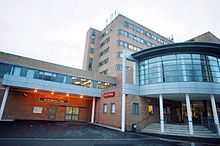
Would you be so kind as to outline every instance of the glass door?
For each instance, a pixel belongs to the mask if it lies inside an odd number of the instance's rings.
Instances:
[[[75,120],[79,120],[79,108],[75,107],[66,107],[65,118],[65,120],[70,121]]]

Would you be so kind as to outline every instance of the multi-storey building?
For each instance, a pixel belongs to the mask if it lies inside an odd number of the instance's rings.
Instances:
[[[175,43],[119,14],[103,31],[98,31],[94,29],[90,29],[87,34],[87,41],[84,60],[84,67],[87,71],[73,68],[6,53],[0,51],[0,120],[40,120],[63,121],[80,121],[89,122],[109,127],[123,131],[136,130],[140,132],[186,136],[209,137],[220,138],[220,123],[219,123],[220,111],[220,40],[209,32],[193,38],[188,41],[181,43]],[[102,75],[108,74],[113,76]]]
[[[117,76],[121,73],[122,67],[122,50],[127,49],[133,52],[136,52],[144,49],[162,45],[173,43],[171,40],[155,32],[124,16],[119,14],[116,18],[101,31],[91,28],[88,30],[86,38],[85,50],[83,66],[83,69],[90,71],[95,71],[104,74],[113,76]],[[126,69],[132,70],[132,64],[128,64]]]

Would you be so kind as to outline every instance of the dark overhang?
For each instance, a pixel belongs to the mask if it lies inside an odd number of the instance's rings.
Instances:
[[[213,56],[220,57],[220,44],[215,43],[201,42],[185,42],[183,43],[176,43],[159,46],[146,49],[140,51],[135,53],[131,54],[133,58],[137,59],[138,60],[142,60],[146,58],[150,58],[158,56],[171,54],[178,53],[196,53],[205,54]]]

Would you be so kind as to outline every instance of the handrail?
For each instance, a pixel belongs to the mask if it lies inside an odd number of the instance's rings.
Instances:
[[[146,126],[151,123],[153,123],[154,119],[156,118],[153,116],[148,116],[141,119],[141,120],[136,123],[137,127],[137,130],[142,130],[140,129],[145,128],[141,125],[145,122],[146,123],[145,126]],[[152,122],[150,122],[151,120]],[[155,119],[155,121],[156,121],[156,120]]]

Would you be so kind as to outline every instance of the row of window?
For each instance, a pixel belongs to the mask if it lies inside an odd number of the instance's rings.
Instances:
[[[168,42],[162,39],[160,39],[162,38],[150,32],[146,31],[145,30],[145,29],[131,23],[127,21],[124,21],[124,25],[125,27],[130,29],[134,31],[144,35],[162,44],[168,44]]]
[[[105,82],[87,79],[85,78],[71,76],[58,73],[51,72],[33,69],[19,66],[9,64],[1,63],[0,64],[0,78],[3,78],[4,75],[7,74],[24,77],[49,81],[61,83],[71,84],[73,85],[82,86],[90,88],[91,87],[103,89],[108,87],[113,86],[113,84]]]
[[[212,56],[209,56],[197,54],[176,54],[174,55],[169,55],[157,57],[151,59],[147,59],[139,63],[139,77],[140,85],[141,85],[164,82],[180,82],[184,81],[203,82],[220,82],[220,59]]]
[[[139,37],[138,36],[123,30],[119,30],[119,35],[122,35],[131,39],[139,43],[150,47],[154,47],[156,45],[146,40]]]
[[[115,113],[116,111],[116,107],[115,103],[111,103],[110,106],[111,106],[110,111],[111,109],[111,113]],[[103,113],[108,113],[108,104],[103,104]]]
[[[132,106],[132,114],[137,115],[139,115],[140,111],[139,103],[133,103]],[[110,106],[110,113],[113,113],[111,114],[116,113],[116,104],[115,103],[111,103]],[[108,109],[108,104],[103,104],[103,113],[108,113],[109,112]]]
[[[143,49],[141,48],[136,46],[129,43],[125,41],[119,40],[118,42],[119,46],[123,47],[124,48],[130,49],[135,51],[139,51]]]
[[[122,71],[122,66],[123,68],[122,64],[116,64],[116,66],[115,66],[117,71]],[[126,69],[127,71],[131,69],[131,67],[127,66],[126,65]]]
[[[103,65],[108,63],[109,62],[109,58],[104,59],[103,61],[99,62],[99,67]]]
[[[133,104],[132,102],[132,114],[137,115],[141,114],[140,113],[140,108],[139,103],[134,102]],[[150,113],[148,114],[152,114],[154,113],[153,104],[147,104],[146,108],[146,112]],[[115,103],[111,103],[110,106],[110,113],[116,113],[116,105]],[[103,104],[103,113],[107,113],[109,112],[108,109],[108,104]]]

